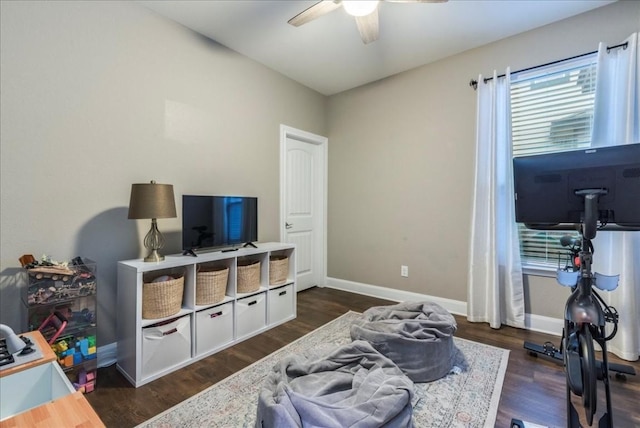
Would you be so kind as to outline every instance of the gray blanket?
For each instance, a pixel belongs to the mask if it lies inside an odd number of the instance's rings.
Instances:
[[[414,382],[429,382],[443,377],[452,369],[454,353],[453,336],[457,328],[455,318],[446,310],[437,304],[430,302],[405,302],[395,305],[372,307],[364,312],[361,320],[352,325],[350,334],[353,340],[365,340],[381,353],[389,358]]]
[[[310,359],[300,356],[291,356],[280,361],[268,377],[259,395],[256,427],[321,427],[325,428],[366,427],[413,427],[411,402],[414,392],[412,383],[393,362],[379,353],[367,342],[356,341],[338,348],[325,357]]]

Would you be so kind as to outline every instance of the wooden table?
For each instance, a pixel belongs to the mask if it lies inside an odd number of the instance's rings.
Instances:
[[[19,414],[0,422],[0,428],[27,427],[106,427],[84,396],[79,390],[68,395]],[[29,337],[43,354],[43,358],[8,369],[0,371],[0,377],[20,372],[48,362],[56,361],[56,355],[43,337],[39,331],[33,331],[21,335]]]

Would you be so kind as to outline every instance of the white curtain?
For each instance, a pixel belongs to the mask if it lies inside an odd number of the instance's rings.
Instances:
[[[640,142],[640,58],[638,54],[638,33],[635,33],[625,41],[627,47],[611,49],[608,53],[606,44],[600,43],[598,54],[597,76],[592,141],[592,146],[603,146],[636,143]],[[617,336],[606,345],[611,352],[626,360],[637,360],[640,354],[640,232],[605,232],[599,231],[594,241],[594,253],[593,270],[607,275],[620,274],[620,281],[617,289],[612,292],[599,292],[610,304],[616,308],[620,316]],[[625,195],[624,197],[634,199],[640,204],[640,195]]]
[[[473,322],[488,322],[492,328],[499,328],[502,323],[517,327],[524,327],[523,279],[513,197],[512,154],[510,98],[510,72],[508,68],[504,78],[499,78],[494,70],[493,79],[484,84],[482,75],[478,77],[477,98],[477,124],[475,178],[470,247],[470,262],[468,276],[468,296],[467,319]]]

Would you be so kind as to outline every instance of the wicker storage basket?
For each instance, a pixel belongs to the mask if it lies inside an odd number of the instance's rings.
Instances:
[[[173,315],[180,311],[182,305],[182,301],[184,285],[184,276],[182,274],[177,278],[162,282],[153,282],[143,283],[142,317],[146,319],[152,319],[161,318]]]
[[[260,286],[260,279],[261,261],[238,261],[237,272],[237,291],[240,293],[249,293],[258,290]]]
[[[227,267],[219,267],[215,268],[204,268],[196,273],[196,305],[204,305],[216,303],[224,299],[226,290],[229,268]]]
[[[279,285],[285,282],[287,278],[289,267],[289,257],[280,255],[279,256],[270,256],[269,267],[269,285]]]

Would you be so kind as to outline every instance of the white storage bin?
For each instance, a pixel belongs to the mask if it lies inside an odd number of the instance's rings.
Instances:
[[[237,339],[256,332],[266,327],[266,297],[265,292],[237,300],[237,332],[236,337]]]
[[[276,323],[280,322],[294,315],[294,305],[293,284],[282,286],[268,291],[269,307],[269,318],[268,320],[270,325]]]
[[[184,316],[164,323],[156,324],[143,328],[142,337],[142,378],[147,377],[163,371],[181,363],[188,361],[191,357],[191,323],[189,314]]]
[[[196,355],[202,354],[220,347],[225,344],[230,343],[233,339],[233,302],[227,303],[197,312],[196,317]]]

